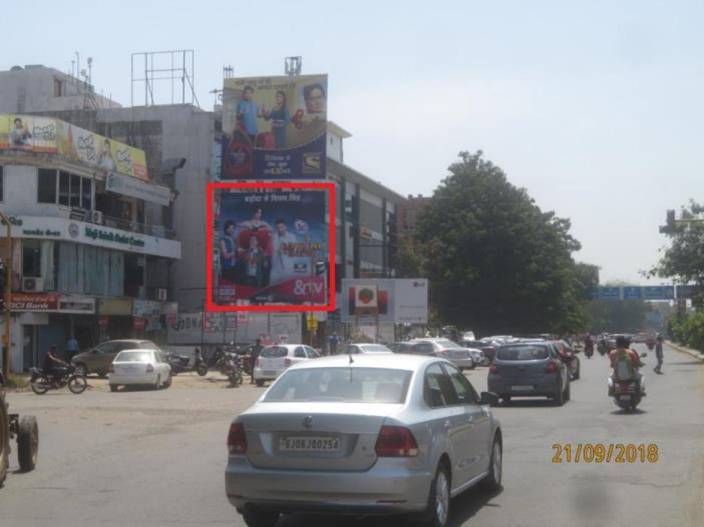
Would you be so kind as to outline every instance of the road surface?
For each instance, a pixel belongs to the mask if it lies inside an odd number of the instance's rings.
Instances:
[[[652,370],[654,358],[651,352],[646,370],[648,395],[637,414],[627,415],[618,410],[605,395],[606,361],[597,355],[590,360],[582,356],[582,379],[572,384],[572,401],[560,409],[541,401],[519,401],[509,407],[495,408],[505,432],[504,490],[494,496],[470,491],[454,499],[451,525],[494,526],[704,526],[704,366],[688,356],[666,348],[665,375],[656,376]],[[12,410],[38,415],[40,430],[40,450],[37,470],[27,474],[11,473],[0,495],[0,524],[14,527],[175,526],[240,526],[244,524],[224,496],[223,473],[226,457],[225,440],[230,418],[256,398],[262,390],[250,387],[228,389],[222,384],[194,378],[185,386],[154,392],[109,393],[96,388],[76,397],[65,390],[40,396],[29,393],[8,395]],[[552,463],[553,444],[608,443],[657,444],[660,453],[657,463],[614,464]],[[391,520],[344,520],[290,516],[279,521],[281,527],[396,525]],[[485,387],[486,367],[467,374],[478,389]],[[13,453],[11,469],[18,467]]]

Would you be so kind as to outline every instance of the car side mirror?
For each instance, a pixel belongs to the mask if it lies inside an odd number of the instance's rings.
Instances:
[[[480,400],[479,405],[497,405],[499,402],[499,397],[496,393],[490,392],[481,392],[480,396]]]

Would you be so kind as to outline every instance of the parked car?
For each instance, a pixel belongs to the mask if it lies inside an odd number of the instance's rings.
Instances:
[[[382,344],[368,343],[353,343],[349,344],[344,348],[343,353],[348,354],[371,353],[393,353],[393,351],[388,347]]]
[[[570,376],[567,366],[561,359],[554,346],[546,342],[541,343],[518,343],[502,346],[497,349],[496,356],[490,367],[488,377],[488,390],[498,395],[505,402],[510,401],[512,397],[521,396],[535,397],[540,396],[545,396],[554,400],[557,405],[562,405],[570,399]]]
[[[346,356],[333,356],[294,365],[279,378],[254,405],[234,419],[230,426],[227,442],[229,455],[225,475],[226,495],[250,527],[273,526],[281,513],[319,512],[366,516],[381,514],[411,514],[437,527],[446,527],[452,498],[478,483],[488,489],[500,488],[502,474],[502,432],[488,405],[497,401],[496,395],[484,392],[479,396],[469,381],[453,363],[436,357],[360,354],[351,364]]]
[[[571,380],[578,380],[580,377],[580,359],[571,347],[563,340],[552,342],[555,347],[560,359],[564,362],[568,369]]]
[[[119,352],[113,361],[108,378],[111,392],[116,392],[119,386],[137,385],[150,386],[156,389],[170,387],[172,380],[170,365],[165,362],[159,350],[149,349],[129,349]]]
[[[451,340],[444,338],[423,338],[411,340],[414,343],[421,343],[430,344],[433,348],[433,352],[436,356],[450,360],[462,369],[473,369],[482,362],[483,356],[480,350],[467,348],[463,347]]]
[[[74,366],[76,370],[76,374],[85,376],[92,373],[96,373],[102,377],[106,376],[110,370],[110,367],[116,357],[121,351],[131,349],[144,349],[159,350],[159,347],[154,343],[148,340],[125,339],[123,340],[112,340],[104,342],[93,348],[87,351],[79,353],[72,357],[71,362]]]
[[[484,365],[488,365],[494,358],[496,349],[496,345],[492,343],[488,343],[480,341],[472,340],[463,340],[460,344],[465,347],[475,349],[477,349],[481,351],[485,359],[482,363]]]
[[[395,342],[388,347],[395,353],[419,355],[435,355],[434,350],[434,346],[428,342],[420,342],[404,341],[402,342]]]
[[[253,375],[256,385],[260,387],[267,381],[274,380],[290,366],[300,362],[318,358],[319,354],[312,347],[300,344],[280,344],[268,346],[262,349],[256,361],[253,371]]]

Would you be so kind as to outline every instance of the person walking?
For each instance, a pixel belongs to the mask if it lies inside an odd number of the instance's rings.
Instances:
[[[658,374],[662,374],[663,356],[663,343],[664,339],[661,333],[658,333],[656,339],[655,352],[658,363],[654,370]]]
[[[79,345],[74,335],[71,335],[67,341],[65,346],[66,356],[67,363],[71,363],[71,358],[79,352]]]

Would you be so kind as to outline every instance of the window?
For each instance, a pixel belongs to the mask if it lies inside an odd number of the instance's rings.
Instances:
[[[512,361],[531,360],[542,360],[548,358],[548,349],[546,346],[518,345],[513,346],[505,346],[498,349],[497,358],[500,360]]]
[[[77,175],[71,174],[70,179],[70,197],[69,202],[71,207],[81,207],[81,177]]]
[[[92,210],[92,180],[87,178],[82,178],[82,208],[88,210]]]
[[[38,169],[38,203],[47,203],[56,204],[56,185],[57,179],[56,177],[57,171],[52,169]]]
[[[433,408],[456,404],[457,398],[449,378],[441,367],[439,362],[427,368],[425,374],[425,399],[427,404]]]
[[[60,171],[59,174],[59,205],[69,206],[70,182],[70,174],[66,172]]]
[[[22,242],[22,261],[23,277],[41,277],[41,240],[25,239]]]
[[[307,356],[303,348],[303,347],[300,346],[295,349],[295,351],[294,356],[297,358],[307,358]]]
[[[443,365],[449,376],[456,394],[458,404],[478,404],[479,400],[478,395],[469,381],[456,367],[448,364]]]
[[[264,358],[278,358],[285,357],[288,352],[287,348],[282,346],[271,346],[265,348],[261,351],[260,356]]]

